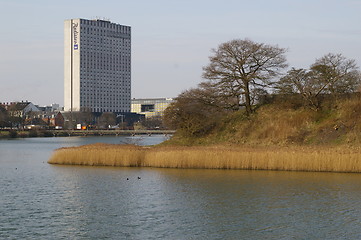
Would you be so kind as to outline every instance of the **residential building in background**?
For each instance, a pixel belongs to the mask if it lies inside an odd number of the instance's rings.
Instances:
[[[166,108],[170,105],[169,104],[173,102],[173,98],[151,98],[147,99],[132,99],[131,102],[131,112],[140,114],[144,114],[146,118],[157,117],[162,117]]]
[[[15,102],[8,102],[0,103],[0,110],[6,110],[3,112],[2,121],[0,121],[0,127],[12,127],[22,129],[43,128],[49,129],[54,128],[58,126],[62,126],[64,121],[61,118],[60,108],[59,104],[53,104],[50,106],[39,107],[38,105],[34,105],[33,103],[26,100],[27,101]]]
[[[13,117],[26,118],[31,113],[36,113],[40,112],[39,108],[37,106],[30,102],[26,101],[23,101],[19,102],[8,102],[0,103],[9,113],[10,116]]]
[[[64,21],[64,111],[80,111],[103,112],[120,112],[125,113],[131,111],[131,27],[118,24],[103,20],[70,19]]]

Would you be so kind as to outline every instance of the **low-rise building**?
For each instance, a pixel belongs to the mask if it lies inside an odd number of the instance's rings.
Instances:
[[[149,98],[147,99],[132,99],[131,102],[131,112],[145,115],[145,118],[160,117],[162,117],[166,108],[174,101],[172,98]]]
[[[27,101],[23,101],[21,102],[17,102],[3,103],[3,105],[8,112],[11,117],[27,118],[30,113],[38,112],[41,111],[32,103]]]

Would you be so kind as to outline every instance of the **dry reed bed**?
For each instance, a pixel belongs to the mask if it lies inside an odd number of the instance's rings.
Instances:
[[[56,150],[48,162],[53,164],[104,166],[137,167],[185,168],[222,169],[273,170],[306,171],[343,172],[361,172],[361,149],[355,148],[322,148],[300,147],[285,148],[277,147],[242,147],[238,148],[224,147],[144,147],[129,145],[92,144],[79,147],[63,148]]]

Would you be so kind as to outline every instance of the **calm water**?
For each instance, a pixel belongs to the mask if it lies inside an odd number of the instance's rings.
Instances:
[[[109,137],[34,138],[30,139],[0,140],[0,239],[361,239],[361,174],[314,173],[258,171],[214,170],[188,170],[144,168],[81,167],[71,166],[54,166],[46,163],[53,150],[60,147],[80,145],[97,142],[117,143],[124,142],[136,142],[143,145],[154,144],[162,141],[164,137],[160,136],[140,137]]]

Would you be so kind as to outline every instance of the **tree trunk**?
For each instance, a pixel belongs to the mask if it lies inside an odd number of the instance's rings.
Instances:
[[[249,86],[249,82],[244,82],[245,88],[245,94],[244,92],[245,98],[245,102],[246,114],[249,115],[252,113],[251,100]]]

